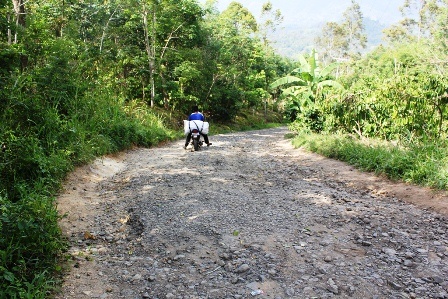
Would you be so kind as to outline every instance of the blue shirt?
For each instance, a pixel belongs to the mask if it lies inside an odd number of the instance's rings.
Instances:
[[[191,114],[188,119],[189,121],[196,120],[205,121],[205,118],[203,114],[199,112],[195,112]]]

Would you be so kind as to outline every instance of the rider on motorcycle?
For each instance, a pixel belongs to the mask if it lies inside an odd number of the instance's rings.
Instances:
[[[193,113],[189,116],[188,121],[198,120],[201,121],[205,121],[205,119],[204,115],[200,112],[199,113],[199,109],[197,105],[194,105],[192,111],[193,109]],[[209,142],[208,135],[201,132],[200,134],[204,137],[204,140],[208,147],[209,146],[213,144]],[[188,134],[187,135],[185,144],[184,149],[186,149],[191,139],[192,134],[191,132]]]

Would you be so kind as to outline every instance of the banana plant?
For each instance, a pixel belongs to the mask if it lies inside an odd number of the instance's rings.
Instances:
[[[343,89],[342,85],[336,81],[328,79],[333,70],[337,67],[336,63],[331,64],[322,69],[319,64],[316,51],[314,49],[307,60],[303,55],[299,56],[300,67],[295,69],[288,75],[278,79],[270,85],[271,90],[281,87],[286,87],[282,90],[284,95],[288,96],[292,96],[296,98],[302,98],[305,102],[302,104],[314,104],[321,94],[324,87],[329,87]]]

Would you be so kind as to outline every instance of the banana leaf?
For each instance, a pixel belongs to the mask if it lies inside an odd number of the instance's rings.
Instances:
[[[298,77],[289,75],[281,78],[280,78],[272,83],[270,86],[271,89],[274,89],[280,86],[286,85],[292,83],[298,82],[300,86],[300,84],[306,84],[306,82],[302,79]]]

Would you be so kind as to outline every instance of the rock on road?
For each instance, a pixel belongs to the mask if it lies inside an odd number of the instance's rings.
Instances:
[[[139,148],[114,156],[105,157],[75,171],[66,182],[64,191],[58,198],[58,210],[66,215],[61,221],[61,227],[71,243],[70,254],[71,258],[61,291],[56,295],[56,299],[113,298],[275,298],[448,298],[448,221],[446,209],[435,210],[418,204],[409,204],[410,199],[446,200],[445,196],[437,199],[429,190],[385,181],[339,162],[294,149],[285,137],[286,128],[264,130],[211,136],[212,146],[196,152],[182,150],[183,140],[160,147],[148,149]]]

